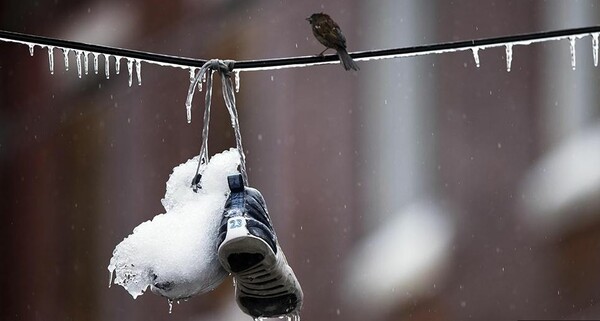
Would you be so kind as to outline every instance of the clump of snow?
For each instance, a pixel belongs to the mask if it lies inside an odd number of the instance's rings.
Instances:
[[[227,176],[238,173],[240,156],[235,148],[212,157],[202,175],[201,187],[196,194],[189,185],[195,174],[198,162],[198,156],[174,168],[168,181],[165,198],[161,201],[167,213],[157,215],[151,220],[142,223],[114,249],[108,268],[111,275],[115,274],[114,283],[122,286],[135,298],[140,295],[150,286],[153,292],[174,300],[185,298],[212,290],[220,284],[226,275],[217,258],[217,235],[225,201],[228,194]]]

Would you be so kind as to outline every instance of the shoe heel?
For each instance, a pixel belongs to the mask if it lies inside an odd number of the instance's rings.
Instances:
[[[277,243],[277,239],[267,211],[265,202],[259,191],[250,187],[245,187],[241,175],[233,175],[228,177],[229,188],[231,192],[225,204],[223,218],[219,231],[219,238],[218,257],[222,267],[234,277],[236,288],[236,301],[243,312],[256,318],[269,317],[297,316],[302,305],[303,295],[300,285],[293,271],[287,262]]]
[[[227,226],[227,231],[226,238],[219,247],[218,251],[219,255],[219,259],[223,267],[230,273],[239,273],[250,269],[259,265],[264,261],[266,257],[274,257],[274,254],[268,244],[263,240],[255,236],[250,233],[246,224],[246,220],[242,217],[233,217],[228,219]]]

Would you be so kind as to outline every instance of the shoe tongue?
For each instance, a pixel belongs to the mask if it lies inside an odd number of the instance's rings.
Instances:
[[[236,175],[232,175],[228,176],[228,182],[231,192],[240,192],[244,191],[244,184],[243,179],[241,174],[234,174]]]

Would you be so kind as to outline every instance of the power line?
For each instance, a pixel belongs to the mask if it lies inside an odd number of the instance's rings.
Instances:
[[[59,39],[26,34],[0,30],[0,40],[5,40],[19,43],[40,45],[58,48],[63,48],[85,52],[92,52],[127,58],[143,60],[150,63],[154,62],[158,64],[163,64],[184,67],[202,67],[208,60],[187,58],[127,49],[85,43]]]
[[[595,42],[594,50],[597,50],[598,33],[600,35],[600,26],[588,27],[548,31],[490,38],[407,47],[354,52],[350,54],[356,61],[362,61],[403,57],[467,50],[472,50],[515,45],[527,45],[533,43],[556,40],[569,39],[573,40],[590,34]],[[25,44],[61,48],[86,52],[90,52],[127,58],[155,64],[184,68],[201,68],[208,60],[188,58],[127,49],[91,44],[0,30],[0,40]],[[316,65],[337,63],[340,59],[334,54],[321,56],[304,56],[268,59],[231,61],[229,65],[233,70],[249,71],[303,67]]]
[[[490,38],[416,46],[410,47],[353,52],[349,54],[357,61],[364,61],[378,59],[385,59],[409,56],[413,56],[473,49],[474,48],[487,48],[504,46],[507,44],[524,45],[532,43],[553,40],[567,39],[573,37],[591,35],[600,33],[600,26],[590,27],[559,30]],[[255,60],[239,61],[235,62],[235,68],[243,70],[253,70],[276,69],[288,67],[300,67],[308,65],[313,65],[339,61],[337,55],[328,55],[323,57],[311,56]]]

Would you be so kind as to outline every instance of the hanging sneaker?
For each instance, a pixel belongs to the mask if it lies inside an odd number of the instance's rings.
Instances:
[[[264,199],[259,191],[253,188],[245,187],[241,174],[228,176],[228,181],[231,192],[225,204],[224,215],[219,233],[218,257],[225,270],[232,274],[235,283],[237,303],[243,312],[255,318],[266,317],[297,316],[303,301],[303,294],[299,283],[293,271],[289,265],[279,245],[269,217]]]

